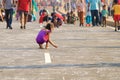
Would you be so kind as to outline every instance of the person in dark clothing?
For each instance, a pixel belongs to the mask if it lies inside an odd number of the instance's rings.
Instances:
[[[13,0],[3,0],[3,5],[5,9],[5,15],[6,25],[7,23],[6,29],[9,29],[7,28],[12,29],[12,25],[11,27],[12,24],[13,12],[12,4],[13,6],[12,1]]]

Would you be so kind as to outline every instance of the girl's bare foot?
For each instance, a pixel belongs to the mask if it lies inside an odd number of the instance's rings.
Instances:
[[[39,48],[42,49],[44,49],[42,45],[43,44],[39,44]]]

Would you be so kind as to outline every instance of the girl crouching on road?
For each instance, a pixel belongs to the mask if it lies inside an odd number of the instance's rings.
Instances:
[[[45,49],[47,49],[48,47],[48,43],[49,43],[56,48],[58,47],[51,41],[50,36],[50,35],[54,28],[54,24],[52,23],[48,23],[45,27],[45,28],[40,31],[37,36],[36,41],[39,45],[40,49],[44,49],[43,47],[43,43],[46,43]]]

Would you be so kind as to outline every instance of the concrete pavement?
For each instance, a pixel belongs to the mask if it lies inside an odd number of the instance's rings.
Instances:
[[[38,49],[38,45],[36,44],[35,39],[40,29],[41,29],[38,23],[38,21],[29,23],[27,25],[27,29],[23,30],[21,30],[19,26],[20,26],[19,22],[18,22],[14,20],[13,26],[13,30],[5,29],[5,22],[0,22],[0,36],[1,34],[0,41],[0,80],[120,80],[120,32],[114,32],[114,29],[110,27],[102,28],[104,27],[78,27],[78,24],[74,25],[68,24],[63,24],[63,26],[59,28],[55,28],[51,36],[51,38],[58,46],[57,50],[50,45],[48,50],[42,49]]]

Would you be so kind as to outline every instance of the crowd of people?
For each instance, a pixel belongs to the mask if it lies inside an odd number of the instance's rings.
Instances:
[[[69,8],[67,12],[67,13],[62,15],[61,14],[62,18],[55,15],[58,13],[54,12],[50,15],[52,16],[48,16],[49,13],[48,13],[47,9],[43,10],[43,11],[42,15],[40,12],[40,17],[39,22],[40,24],[44,22],[45,21],[47,22],[51,20],[51,22],[53,22],[56,27],[58,27],[62,24],[62,20],[65,23],[72,24],[76,24],[76,21],[79,20],[79,26],[100,26],[105,27],[107,26],[107,22],[106,20],[109,15],[112,15],[114,20],[115,26],[115,31],[119,30],[119,23],[118,25],[119,20],[116,19],[116,15],[120,15],[119,8],[119,0],[112,0],[111,3],[107,4],[105,1],[106,0],[77,0],[77,2],[71,3],[71,12]],[[20,0],[0,0],[2,1],[1,3],[3,4],[0,4],[0,17],[1,21],[4,21],[5,18],[6,22],[6,28],[12,29],[12,18],[14,13],[16,13],[16,19],[17,21],[19,16],[20,18],[21,27],[20,25],[21,30],[26,28],[26,23],[29,21],[35,21],[36,19],[35,15],[35,11],[38,11],[37,7],[38,7],[36,2],[35,4],[35,0],[28,0],[24,1]],[[77,14],[76,16],[75,10],[77,10]],[[42,21],[42,17],[44,17],[44,18]],[[61,23],[58,25],[56,24]],[[69,5],[68,3],[67,6]],[[2,7],[3,5],[3,8],[1,8]]]
[[[106,27],[107,25],[107,21],[106,21],[108,17],[108,16],[112,16],[114,21],[115,32],[116,30],[117,32],[120,28],[119,29],[120,24],[119,26],[120,16],[120,10],[119,12],[120,8],[120,0],[111,0],[108,5],[108,2],[105,0],[78,0],[77,2],[73,3],[71,3],[71,12],[70,11],[70,9],[67,9],[68,11],[66,11],[66,8],[64,5],[65,11],[67,12],[66,15],[68,18],[68,20],[72,20],[72,18],[69,18],[67,14],[73,12],[74,11],[76,10],[77,14],[76,16],[77,16],[80,22],[79,26],[99,26]],[[68,6],[70,5],[66,3],[65,5],[69,5]]]

